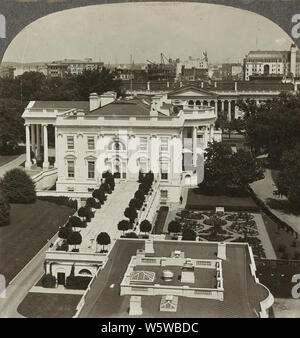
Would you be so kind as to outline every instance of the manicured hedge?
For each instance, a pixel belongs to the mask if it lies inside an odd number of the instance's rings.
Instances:
[[[68,276],[66,279],[66,283],[65,287],[68,289],[85,290],[86,290],[92,278],[93,277],[77,276]]]
[[[77,210],[77,200],[73,200],[66,196],[38,196],[37,198],[40,200],[47,201],[51,203],[54,203],[58,205],[61,205],[69,207],[75,210]]]
[[[169,207],[165,206],[161,206],[158,212],[158,213],[155,224],[152,231],[153,234],[162,234],[163,232],[164,227],[168,213],[169,209]]]

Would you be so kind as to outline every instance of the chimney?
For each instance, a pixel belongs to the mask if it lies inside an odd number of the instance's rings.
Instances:
[[[204,82],[201,82],[201,88],[204,88]]]
[[[294,91],[297,92],[298,90],[298,84],[295,80],[294,85]]]
[[[99,108],[101,103],[99,95],[96,93],[91,93],[89,97],[90,107],[90,111],[91,111],[95,110]]]
[[[214,87],[217,88],[217,82],[215,81],[214,83]]]
[[[110,91],[103,93],[99,98],[100,102],[99,106],[102,107],[111,103],[115,101],[117,97],[117,95],[116,93],[112,91]]]
[[[237,82],[234,82],[235,87],[235,91],[239,90],[237,88]]]

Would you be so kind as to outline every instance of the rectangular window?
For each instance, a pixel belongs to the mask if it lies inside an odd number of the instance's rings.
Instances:
[[[95,178],[95,162],[93,161],[88,161],[88,178],[92,179]]]
[[[75,176],[75,164],[73,160],[69,160],[67,163],[68,173],[68,177],[70,178],[74,178]]]
[[[168,190],[161,190],[161,198],[163,199],[167,199],[168,197]]]
[[[161,152],[168,152],[168,139],[167,137],[163,137],[159,140],[161,141],[160,148]]]
[[[145,137],[140,137],[140,145],[139,147],[140,151],[147,151],[147,138]]]
[[[164,180],[168,180],[168,164],[167,162],[163,162],[161,165],[161,179]]]
[[[88,150],[95,150],[95,140],[93,136],[87,138],[88,146]]]
[[[67,136],[67,149],[70,150],[74,150],[74,136]]]

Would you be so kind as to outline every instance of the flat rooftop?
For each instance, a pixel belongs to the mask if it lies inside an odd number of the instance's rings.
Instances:
[[[257,318],[260,310],[260,302],[269,296],[267,289],[260,285],[256,284],[249,267],[250,258],[247,246],[242,244],[229,244],[227,248],[227,260],[222,262],[224,286],[224,301],[179,297],[177,312],[159,312],[161,296],[142,296],[143,315],[138,317],[155,318],[170,317],[179,318],[183,317],[204,318],[210,317],[219,318]],[[85,304],[79,317],[90,317],[103,318],[116,317],[123,318],[130,317],[128,312],[130,296],[120,296],[120,284],[130,262],[131,257],[136,255],[137,249],[144,249],[144,240],[129,240],[121,239],[116,242],[109,256],[109,260],[104,268],[99,274],[87,296]],[[217,243],[199,242],[163,241],[154,241],[155,257],[169,257],[174,250],[180,250],[185,252],[185,257],[207,259],[216,259]]]
[[[216,288],[216,279],[215,277],[216,273],[216,269],[200,268],[196,267],[194,270],[195,278],[195,284],[181,282],[181,278],[182,268],[181,266],[160,266],[138,265],[134,267],[134,271],[150,271],[155,273],[155,279],[153,284],[165,285],[174,286],[183,286],[185,285],[198,288]],[[162,278],[164,270],[168,270],[174,273],[174,277],[169,282]]]

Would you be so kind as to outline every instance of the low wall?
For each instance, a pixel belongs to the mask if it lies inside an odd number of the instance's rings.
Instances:
[[[35,185],[36,190],[39,191],[41,191],[52,188],[56,182],[57,178],[57,174],[58,170],[55,168],[53,168],[39,173],[32,177],[32,179]]]

